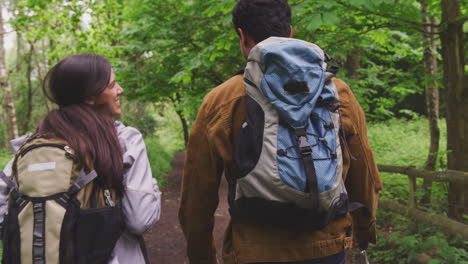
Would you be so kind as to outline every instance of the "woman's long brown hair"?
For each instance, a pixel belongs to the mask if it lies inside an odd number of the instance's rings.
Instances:
[[[65,139],[83,162],[89,159],[98,175],[96,182],[103,188],[113,188],[121,196],[123,189],[123,154],[112,117],[101,114],[91,105],[86,104],[85,100],[98,95],[108,86],[111,74],[111,65],[106,59],[98,55],[84,54],[70,56],[62,60],[50,70],[45,79],[43,87],[45,95],[52,101],[59,105],[59,109],[50,111],[39,124],[37,130],[38,134]]]

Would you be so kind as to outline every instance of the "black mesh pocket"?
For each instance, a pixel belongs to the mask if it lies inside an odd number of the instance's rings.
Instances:
[[[75,228],[77,220],[79,216],[80,206],[80,202],[76,198],[69,200],[68,204],[61,204],[66,208],[66,212],[63,221],[61,230],[60,245],[60,263],[75,264]],[[60,199],[56,201],[60,203]]]
[[[117,241],[121,235],[123,228],[123,220],[120,206],[116,206],[114,207],[110,207],[87,209],[80,210],[80,214],[76,224],[75,235],[75,255],[77,264],[97,264],[106,263],[109,259]]]
[[[246,120],[242,126],[234,146],[234,165],[236,169],[233,171],[236,178],[241,178],[245,176],[254,169],[260,157],[263,143],[264,121],[265,119],[264,112],[259,104],[247,95],[246,100]]]
[[[21,249],[20,233],[18,217],[19,213],[19,208],[15,203],[11,203],[8,213],[5,217],[3,224],[3,238],[2,236],[3,243],[3,257],[2,264],[20,264],[21,260],[20,247]]]

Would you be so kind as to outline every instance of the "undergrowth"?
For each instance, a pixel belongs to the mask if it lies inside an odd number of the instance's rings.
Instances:
[[[429,264],[446,263],[468,263],[468,242],[437,232],[434,228],[416,223],[405,217],[394,213],[377,210],[378,244],[369,248],[368,252],[371,263],[379,264],[396,263],[400,264],[409,263],[417,257],[423,257],[430,258]],[[368,137],[378,164],[404,166],[412,166],[423,169],[429,146],[429,132],[427,119],[423,118],[412,120],[391,120],[380,123],[373,123],[368,125]],[[380,195],[380,199],[399,201],[405,204],[408,198],[408,177],[404,175],[385,173],[381,173],[384,188]],[[419,208],[446,216],[448,188],[446,183],[434,183],[432,189],[431,208]],[[437,166],[436,170],[446,170],[446,128],[444,120],[441,120],[440,125],[441,136],[440,141],[440,148]],[[418,200],[422,195],[422,191],[416,193]],[[418,186],[422,185],[422,179],[418,179]]]
[[[170,171],[171,167],[171,163],[173,159],[173,152],[166,147],[161,144],[159,139],[155,136],[147,137],[145,140],[146,148],[147,146],[148,157],[150,161],[152,173],[154,178],[156,178],[159,187],[162,188],[166,183],[166,174]]]

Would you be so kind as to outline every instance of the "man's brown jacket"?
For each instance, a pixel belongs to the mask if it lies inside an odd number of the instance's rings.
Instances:
[[[259,262],[290,262],[318,258],[338,253],[351,246],[353,232],[355,240],[376,242],[375,214],[377,207],[378,193],[382,186],[374,158],[367,139],[366,123],[364,113],[349,87],[340,79],[333,79],[338,90],[343,127],[346,134],[346,140],[349,151],[343,148],[343,177],[351,201],[363,203],[371,213],[370,218],[358,211],[335,220],[320,231],[303,231],[298,235],[297,229],[291,230],[282,230],[267,226],[259,225],[232,218],[226,230],[222,257],[225,264],[239,264]],[[246,93],[242,75],[236,75],[213,90],[205,97],[190,135],[187,151],[182,184],[179,218],[187,243],[187,252],[191,264],[212,264],[217,263],[213,239],[214,213],[219,202],[218,191],[223,171],[228,182],[233,182],[231,171],[234,140],[245,118],[245,99]],[[351,160],[349,153],[356,159]]]

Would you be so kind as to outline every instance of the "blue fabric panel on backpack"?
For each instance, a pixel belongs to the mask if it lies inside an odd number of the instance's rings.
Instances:
[[[262,50],[262,61],[264,76],[261,83],[261,88],[263,93],[278,112],[279,116],[291,126],[295,128],[304,127],[323,89],[325,76],[322,66],[323,61],[318,52],[314,49],[297,40],[291,40],[270,45]],[[290,83],[298,83],[307,83],[307,91],[299,93],[291,94],[286,92],[284,87]]]
[[[336,152],[336,138],[334,128],[328,129],[324,125],[333,123],[329,111],[324,108],[315,108],[317,101],[335,97],[333,90],[325,85],[325,77],[322,65],[323,61],[318,51],[300,41],[292,39],[267,46],[262,52],[262,61],[264,76],[261,83],[261,88],[265,96],[277,111],[281,121],[278,128],[277,149],[286,151],[286,156],[277,154],[278,168],[281,179],[287,184],[300,191],[305,191],[306,179],[303,161],[298,148],[298,143],[293,128],[306,128],[309,143],[313,146],[312,151],[317,178],[319,192],[323,192],[332,188],[335,180],[337,161],[331,157],[333,152]],[[298,92],[288,93],[287,86],[292,83],[300,83]]]
[[[308,135],[308,140],[312,146],[312,156],[314,160],[314,166],[316,171],[318,188],[319,192],[324,192],[330,190],[333,186],[335,180],[337,165],[337,159],[330,159],[332,152],[336,152],[336,144],[335,129],[325,129],[323,121],[332,122],[328,110],[321,108],[316,108],[313,115],[308,121],[307,132],[318,136]],[[297,140],[293,130],[280,124],[278,128],[278,149],[287,149],[287,156],[277,155],[279,175],[283,182],[297,190],[304,191],[306,184],[306,177],[303,162],[301,155],[297,146]],[[328,148],[324,145],[327,144]]]

